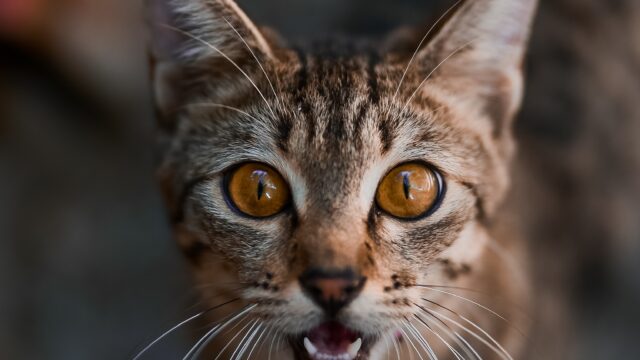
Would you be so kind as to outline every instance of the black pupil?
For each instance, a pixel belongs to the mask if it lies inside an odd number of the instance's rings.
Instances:
[[[258,176],[257,193],[257,197],[259,201],[263,196],[265,187],[264,182],[264,178],[266,177],[267,173],[263,171],[255,171]]]
[[[411,185],[409,177],[410,176],[409,172],[402,172],[403,180],[403,188],[404,194],[406,199],[409,199],[410,195],[410,191]]]

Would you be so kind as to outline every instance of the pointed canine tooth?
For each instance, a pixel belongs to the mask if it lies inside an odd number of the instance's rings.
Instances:
[[[359,349],[360,350],[362,344],[362,340],[363,339],[359,338],[357,340],[350,345],[348,349],[348,353],[350,357],[350,359],[355,359],[358,354]]]
[[[317,349],[307,337],[305,337],[303,341],[304,345],[304,346],[308,352],[311,356],[315,355],[317,353]]]

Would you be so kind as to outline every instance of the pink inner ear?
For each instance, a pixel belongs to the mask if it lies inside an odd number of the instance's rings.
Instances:
[[[168,59],[172,59],[176,57],[181,45],[185,41],[185,37],[178,32],[170,30],[165,26],[175,26],[174,16],[170,7],[170,0],[149,0],[147,3],[149,17],[148,21],[151,32],[151,49],[154,56],[159,60]]]

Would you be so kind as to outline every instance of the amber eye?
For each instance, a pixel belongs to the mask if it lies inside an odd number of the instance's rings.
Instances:
[[[419,163],[406,163],[395,168],[386,175],[379,186],[376,195],[376,201],[378,206],[387,213],[398,218],[409,219],[417,218],[426,214],[438,203],[442,190],[442,183],[440,175],[426,165]]]
[[[247,215],[260,218],[275,215],[283,210],[290,200],[290,193],[288,185],[279,173],[272,168],[264,164],[256,163],[248,163],[240,166],[233,171],[227,178],[227,190],[229,198],[233,204],[238,210]]]

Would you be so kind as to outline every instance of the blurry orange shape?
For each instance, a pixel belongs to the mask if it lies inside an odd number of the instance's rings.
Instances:
[[[30,35],[39,30],[43,24],[45,9],[45,0],[0,0],[0,34],[5,36],[8,35],[11,37],[22,37],[26,35]]]

